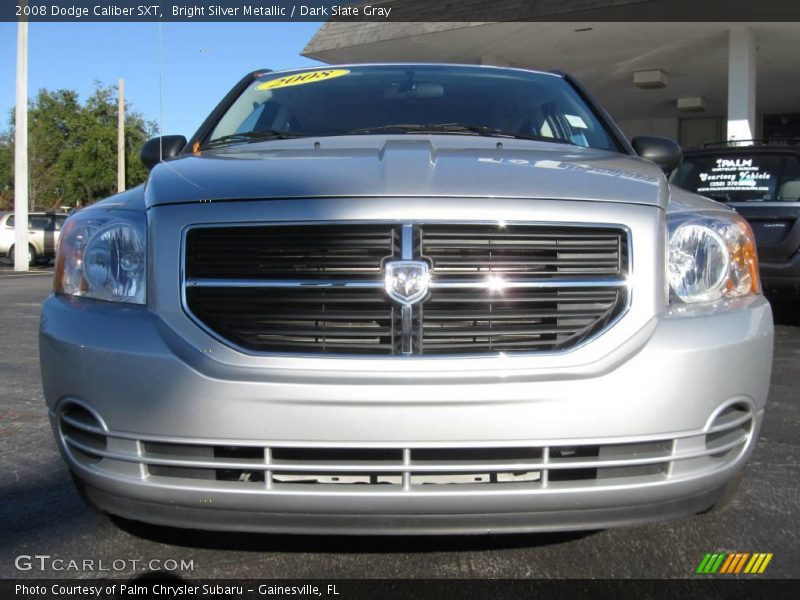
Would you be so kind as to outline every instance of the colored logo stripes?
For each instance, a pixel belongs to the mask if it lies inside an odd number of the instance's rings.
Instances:
[[[763,574],[767,566],[773,557],[773,553],[707,553],[704,557],[697,569],[696,573],[701,574]]]

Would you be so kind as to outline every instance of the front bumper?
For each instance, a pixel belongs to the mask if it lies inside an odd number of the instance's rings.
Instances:
[[[469,359],[440,361],[442,372],[427,370],[394,372],[369,359],[331,359],[331,369],[300,372],[224,364],[186,342],[148,309],[50,297],[43,307],[40,346],[45,395],[58,444],[71,470],[85,483],[90,499],[108,512],[148,522],[209,529],[355,533],[450,533],[587,529],[669,518],[701,510],[715,503],[727,481],[740,471],[754,447],[766,401],[772,353],[772,322],[769,304],[761,297],[661,313],[601,360],[580,367],[537,372],[535,355],[528,358],[530,370],[504,370],[505,357],[495,357],[497,369],[471,372]],[[64,415],[71,409],[78,418],[65,426]],[[319,478],[312,483],[297,474]]]

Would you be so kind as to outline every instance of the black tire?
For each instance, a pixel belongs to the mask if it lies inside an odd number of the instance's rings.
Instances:
[[[86,484],[71,471],[69,471],[74,485],[82,501],[95,513],[108,516],[108,513],[97,506],[89,496],[86,490]]]
[[[29,266],[33,266],[37,263],[38,257],[37,253],[35,249],[32,245],[29,245],[29,255],[28,253]],[[15,256],[14,254],[15,250],[15,246],[12,245],[9,251],[8,257],[13,263],[15,260]]]
[[[699,514],[710,514],[719,513],[726,509],[729,506],[739,490],[743,476],[743,472],[740,472],[726,484],[723,492],[718,501],[708,509]]]

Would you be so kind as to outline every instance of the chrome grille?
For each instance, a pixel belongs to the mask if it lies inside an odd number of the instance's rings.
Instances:
[[[422,345],[426,354],[468,352],[552,350],[567,347],[576,339],[584,339],[607,324],[618,313],[615,309],[624,298],[619,289],[611,288],[565,289],[541,290],[509,289],[502,293],[485,292],[474,293],[461,289],[448,289],[434,290],[424,308],[424,323],[422,333]]]
[[[187,312],[214,334],[247,351],[287,353],[446,355],[554,351],[571,349],[609,326],[625,311],[629,298],[625,283],[629,270],[629,241],[625,229],[609,226],[525,224],[330,224],[300,225],[206,226],[189,229],[185,241],[185,305]],[[383,267],[388,260],[399,259],[427,261],[431,272],[430,293],[418,304],[401,310],[384,292]]]
[[[603,276],[617,277],[622,273],[626,239],[620,230],[584,227],[505,225],[490,228],[473,225],[422,225],[419,229],[422,256],[429,259],[439,280],[458,279],[480,279],[490,274],[506,278],[577,276]]]
[[[238,226],[193,228],[188,231],[186,242],[186,276],[191,279],[230,279],[235,278],[279,281],[284,279],[295,280],[310,278],[317,280],[353,280],[381,278],[382,260],[397,253],[399,227],[387,225],[353,225],[341,226],[319,225],[295,226]]]
[[[549,443],[496,446],[472,445],[427,447],[398,445],[369,446],[276,444],[252,442],[200,443],[194,440],[152,440],[106,430],[94,416],[79,405],[70,402],[60,413],[60,427],[65,447],[72,460],[85,467],[167,483],[174,486],[195,487],[200,481],[221,488],[272,491],[376,492],[431,493],[456,489],[467,492],[561,489],[590,489],[599,485],[638,485],[705,472],[710,468],[736,461],[752,439],[754,420],[752,406],[738,401],[720,410],[704,429],[664,437],[576,443],[554,440]]]
[[[389,354],[393,353],[393,311],[380,289],[336,288],[311,289],[305,288],[256,288],[196,287],[187,289],[187,299],[195,315],[212,329],[239,346],[258,351],[319,352],[342,353]]]

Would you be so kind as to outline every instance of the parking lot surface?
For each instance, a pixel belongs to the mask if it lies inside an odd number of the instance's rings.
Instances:
[[[58,454],[47,419],[39,376],[37,333],[40,306],[51,287],[50,267],[25,275],[14,274],[8,265],[0,265],[0,510],[0,577],[52,577],[135,576],[173,560],[186,563],[175,575],[192,578],[235,577],[282,578],[397,578],[660,577],[675,578],[692,577],[705,552],[774,552],[774,557],[763,577],[800,577],[800,399],[797,392],[800,374],[800,306],[777,305],[776,346],[770,400],[760,442],[746,470],[741,490],[725,511],[645,526],[581,533],[467,537],[331,537],[212,533],[153,527],[110,519],[85,507],[74,490],[68,472]],[[101,562],[109,570],[101,571],[44,568],[21,571],[14,566],[17,556],[38,554],[68,561],[92,560],[96,570]]]

